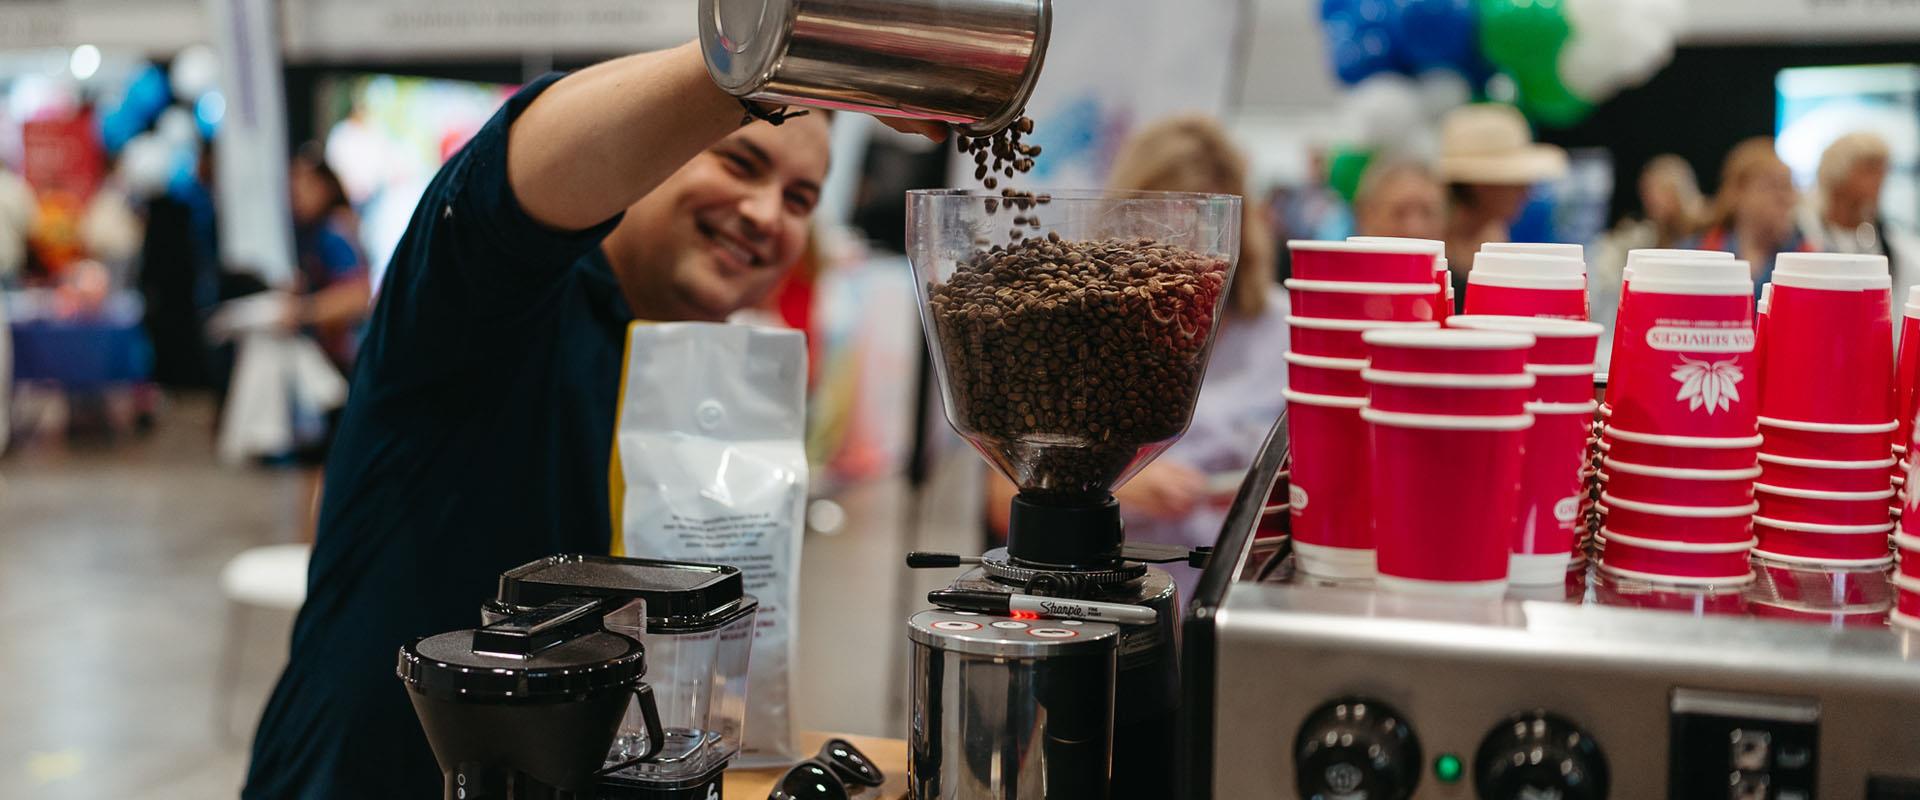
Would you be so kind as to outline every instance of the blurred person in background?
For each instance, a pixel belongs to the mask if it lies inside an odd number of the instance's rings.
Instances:
[[[1749,263],[1754,280],[1756,297],[1772,271],[1778,253],[1808,250],[1793,217],[1798,199],[1789,167],[1777,156],[1772,137],[1753,137],[1738,143],[1725,159],[1707,227],[1688,247],[1726,251]]]
[[[1892,224],[1881,211],[1881,193],[1891,169],[1891,150],[1885,139],[1872,132],[1856,132],[1838,138],[1824,151],[1818,167],[1814,193],[1801,203],[1797,220],[1808,247],[1813,251],[1886,255],[1903,303],[1904,288],[1920,281],[1920,240],[1912,232]]]
[[[1414,160],[1387,160],[1370,165],[1363,176],[1354,197],[1355,235],[1382,236],[1439,240],[1445,235],[1446,203],[1445,190],[1432,170],[1422,163]]]
[[[1129,540],[1192,546],[1210,545],[1217,537],[1229,502],[1268,431],[1284,408],[1287,297],[1273,277],[1275,243],[1263,204],[1243,199],[1242,247],[1191,424],[1183,438],[1116,490]],[[1210,116],[1172,117],[1139,130],[1120,150],[1107,185],[1112,191],[1169,191],[1247,195],[1248,160]],[[988,521],[996,535],[1005,535],[1014,485],[996,473],[990,479]],[[1166,564],[1188,594],[1198,573],[1182,565]]]
[[[1450,208],[1443,235],[1457,303],[1464,303],[1468,273],[1482,243],[1509,241],[1511,226],[1525,208],[1532,185],[1564,176],[1568,170],[1567,153],[1555,146],[1535,143],[1524,117],[1510,105],[1482,103],[1453,108],[1441,120],[1439,175],[1448,185]]]
[[[1692,167],[1679,155],[1664,154],[1653,157],[1641,170],[1637,185],[1642,216],[1624,218],[1595,244],[1589,257],[1591,317],[1611,328],[1619,305],[1624,268],[1629,250],[1650,248],[1675,248],[1697,232],[1707,218],[1707,204]],[[1603,350],[1610,347],[1610,337],[1601,338]]]
[[[311,334],[337,367],[350,374],[356,348],[357,328],[369,315],[371,294],[366,260],[357,242],[358,222],[341,180],[325,160],[323,147],[313,142],[298,149],[291,162],[289,173],[296,259],[294,299],[287,311],[285,326]]]

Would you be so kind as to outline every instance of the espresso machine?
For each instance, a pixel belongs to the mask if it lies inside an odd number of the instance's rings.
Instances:
[[[481,607],[482,628],[430,636],[401,648],[398,667],[443,773],[447,800],[547,798],[589,800],[718,800],[723,772],[740,747],[745,716],[748,665],[757,601],[744,593],[740,570],[727,566],[599,556],[564,555],[537,560],[502,574],[497,595]]]
[[[929,598],[943,607],[914,615],[908,625],[915,656],[909,683],[910,783],[914,798],[1164,797],[1178,796],[1170,766],[1176,735],[1179,600],[1173,578],[1155,563],[1204,564],[1206,551],[1126,542],[1120,508],[1111,492],[1179,438],[1189,423],[1238,244],[1239,197],[1138,192],[1138,194],[1056,193],[1041,202],[1011,202],[1040,245],[1019,252],[1050,260],[1040,270],[1056,276],[1047,289],[1080,305],[1055,316],[1052,299],[1034,299],[1044,319],[1023,322],[1029,306],[1008,298],[1027,278],[1007,273],[987,278],[982,297],[999,297],[1008,305],[979,312],[982,305],[953,293],[978,286],[983,262],[1003,251],[984,242],[1004,232],[1008,214],[995,215],[995,196],[961,191],[909,192],[909,255],[916,273],[924,327],[949,423],[1019,491],[1012,501],[1007,544],[977,557],[917,552],[908,557],[909,568],[966,568],[946,590]],[[1135,288],[1106,300],[1118,310],[1077,315],[1095,302],[1066,290],[1071,280],[1104,286],[1091,275],[1070,276],[1071,269],[1121,276],[1145,267],[1147,254],[1167,246],[1210,260],[1218,267],[1218,295],[1184,290],[1174,300],[1130,317],[1126,303],[1148,294]],[[1004,597],[997,614],[945,603],[943,596]],[[1105,242],[1117,269],[1060,243]],[[1105,621],[1085,600],[1138,610],[1114,622]],[[1110,364],[1150,363],[1156,377],[1132,376]],[[1040,334],[1023,341],[1010,327],[1031,324]],[[1142,267],[1128,267],[1129,248],[1138,248]]]

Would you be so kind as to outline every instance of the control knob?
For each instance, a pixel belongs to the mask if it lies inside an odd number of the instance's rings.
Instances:
[[[1395,710],[1381,702],[1351,696],[1325,704],[1309,715],[1295,741],[1296,784],[1302,800],[1405,800],[1411,796],[1423,767],[1421,748],[1412,729]]]
[[[1513,714],[1489,732],[1477,751],[1474,780],[1480,800],[1603,800],[1608,795],[1609,777],[1606,760],[1596,740],[1565,718],[1542,711]]]

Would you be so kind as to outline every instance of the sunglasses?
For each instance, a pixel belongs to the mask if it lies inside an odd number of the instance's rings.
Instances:
[[[846,740],[836,738],[827,742],[813,759],[796,764],[776,783],[767,800],[847,800],[863,788],[881,786],[885,780],[884,774],[862,753]]]

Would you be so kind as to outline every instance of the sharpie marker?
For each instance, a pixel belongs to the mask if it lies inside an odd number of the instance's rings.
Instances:
[[[937,606],[948,609],[1004,616],[1089,620],[1132,625],[1150,625],[1157,622],[1158,616],[1156,609],[1137,605],[994,592],[955,590],[930,591],[927,600]]]

